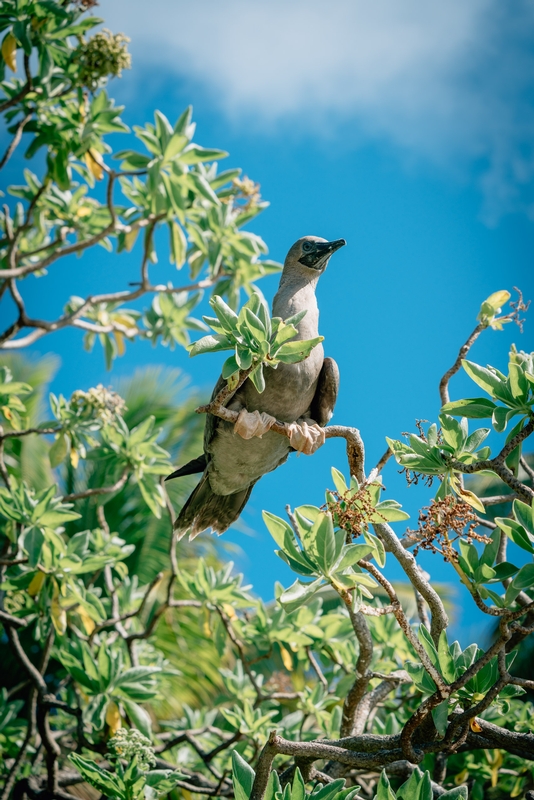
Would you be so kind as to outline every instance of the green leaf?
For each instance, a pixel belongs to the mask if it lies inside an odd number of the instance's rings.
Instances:
[[[474,452],[482,443],[486,439],[490,432],[490,428],[482,428],[478,429],[468,436],[462,449],[466,452]]]
[[[364,536],[365,540],[372,548],[374,557],[379,567],[383,568],[385,566],[386,560],[385,548],[381,540],[376,536],[368,531],[364,531]]]
[[[325,574],[329,573],[334,564],[336,553],[336,544],[331,513],[321,513],[318,518],[311,532],[313,538],[315,551],[318,557],[318,561]]]
[[[488,369],[467,360],[463,360],[462,365],[465,371],[474,382],[493,397],[498,397],[499,390],[504,386],[504,382],[495,374]]]
[[[248,307],[244,308],[246,325],[258,342],[266,342],[267,334],[265,327],[261,321]]]
[[[249,800],[255,777],[254,771],[235,749],[232,752],[232,775],[235,800]]]
[[[391,787],[385,771],[382,771],[380,778],[376,787],[377,791],[374,800],[396,800],[396,796]]]
[[[512,541],[527,552],[534,553],[534,548],[526,530],[516,521],[506,518],[495,518],[496,523]]]
[[[207,335],[191,345],[189,349],[189,354],[191,358],[200,354],[211,352],[215,352],[233,349],[234,346],[227,336],[222,334]]]
[[[166,146],[164,153],[164,159],[167,161],[175,158],[180,153],[188,143],[188,139],[185,135],[178,133],[173,133]]]
[[[509,562],[501,562],[497,564],[496,563],[493,569],[495,574],[494,578],[494,582],[506,580],[512,576],[517,573],[519,568],[513,564]]]
[[[409,514],[403,510],[398,502],[392,499],[388,499],[380,502],[375,506],[373,515],[371,517],[371,522],[379,523],[385,521],[391,522],[402,521],[409,519]]]
[[[184,265],[187,248],[187,244],[184,233],[181,226],[173,220],[169,224],[171,248],[171,263],[174,263],[177,269],[179,269]]]
[[[513,585],[515,589],[530,589],[534,587],[534,563],[523,565],[513,580]]]
[[[421,624],[418,629],[418,637],[426,652],[435,667],[439,668],[439,664],[438,653],[435,646],[429,631],[428,630],[425,625]]]
[[[278,599],[286,613],[290,613],[300,607],[303,603],[311,598],[319,588],[322,582],[322,578],[319,578],[310,583],[305,583],[297,579],[294,584],[283,592]]]
[[[239,365],[234,354],[225,361],[222,367],[222,375],[223,379],[227,380],[233,376],[237,372],[239,372]]]
[[[455,679],[456,675],[454,662],[450,651],[447,639],[446,631],[442,629],[438,644],[438,658],[440,670],[443,676],[448,683],[452,683]]]
[[[288,364],[300,362],[309,356],[314,347],[324,340],[324,337],[320,336],[309,340],[301,341],[293,341],[284,343],[278,350],[275,355],[276,359]]]
[[[529,387],[524,371],[521,365],[510,360],[509,367],[509,382],[511,393],[514,399],[523,401],[527,398]]]
[[[527,532],[534,536],[534,499],[531,506],[529,506],[525,503],[517,499],[513,500],[513,511],[517,522],[525,528]]]
[[[191,105],[189,105],[180,116],[174,126],[173,132],[183,135],[187,135],[187,130],[191,123],[192,113],[193,109]]]
[[[466,432],[462,425],[452,416],[444,413],[441,413],[439,419],[442,430],[442,434],[445,442],[451,446],[455,452],[459,451],[462,449],[466,439]]]
[[[212,204],[217,206],[221,204],[221,202],[215,193],[214,193],[206,179],[198,173],[190,172],[187,175],[188,180],[192,182],[198,193]]]
[[[180,158],[180,162],[187,164],[194,164],[207,161],[219,160],[228,156],[228,152],[216,149],[208,149],[195,144],[192,144],[185,148]]]
[[[49,449],[49,458],[51,467],[54,468],[60,465],[68,454],[70,442],[68,437],[64,433],[60,433]]]
[[[499,433],[503,432],[506,428],[510,417],[514,415],[514,411],[511,411],[507,408],[499,406],[494,411],[492,418],[492,423],[496,431]]]
[[[233,333],[237,331],[238,316],[219,295],[216,295],[209,300],[210,305],[214,311],[224,329],[228,333]]]
[[[335,567],[337,571],[341,571],[353,565],[373,551],[373,545],[355,544],[346,545],[343,551],[341,560]]]
[[[501,534],[499,530],[495,529],[491,535],[491,540],[485,547],[481,555],[480,560],[481,563],[491,567],[493,565],[499,549]]]
[[[85,780],[103,794],[109,797],[116,797],[120,800],[125,800],[126,795],[115,776],[108,772],[97,766],[93,760],[86,758],[75,753],[71,753],[68,758],[78,770]]]
[[[132,701],[128,701],[121,697],[121,701],[124,705],[133,725],[145,736],[150,740],[152,733],[152,723],[151,718],[147,711],[140,705]]]
[[[445,792],[440,796],[442,800],[468,800],[468,788],[465,786],[460,786],[449,790]]]
[[[161,667],[147,666],[143,665],[143,666],[132,667],[122,672],[116,679],[114,683],[115,687],[123,686],[127,684],[136,684],[140,681],[142,681],[157,673],[161,672]]]
[[[267,527],[273,538],[280,548],[282,553],[281,557],[299,574],[310,575],[315,573],[312,564],[306,554],[300,551],[297,546],[295,534],[290,526],[282,519],[268,512],[264,511],[262,513],[263,519]],[[296,570],[295,565],[299,566]]]
[[[42,531],[37,527],[32,527],[24,534],[24,548],[28,554],[28,563],[30,568],[35,568],[39,562],[42,548],[45,540]]]
[[[343,475],[340,471],[333,467],[331,469],[332,478],[336,489],[339,494],[343,496],[347,492],[348,488],[345,479]]]
[[[486,398],[468,398],[450,402],[444,405],[440,411],[452,415],[475,419],[480,419],[491,418],[494,411],[497,406],[494,402]]]
[[[257,368],[252,371],[248,376],[251,381],[256,389],[260,395],[264,391],[266,386],[265,381],[263,368],[263,364],[260,363]]]
[[[292,785],[291,800],[305,800],[306,794],[305,785],[299,768],[297,767],[295,771],[294,777]]]

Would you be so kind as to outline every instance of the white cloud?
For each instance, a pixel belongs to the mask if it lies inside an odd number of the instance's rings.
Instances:
[[[480,165],[488,217],[522,206],[534,216],[525,191],[533,176],[534,110],[531,103],[534,80],[534,5],[528,0],[519,0],[512,6],[492,0],[243,0],[100,0],[106,25],[131,35],[135,64],[150,63],[201,82],[227,117],[263,126],[291,121],[300,129],[331,136],[340,122],[350,121],[369,136],[382,136],[417,156],[425,156],[455,171],[473,163]]]

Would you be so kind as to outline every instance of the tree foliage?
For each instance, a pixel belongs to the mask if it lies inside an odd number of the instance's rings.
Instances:
[[[534,788],[532,706],[523,695],[534,683],[514,673],[513,659],[534,628],[534,474],[522,451],[534,428],[534,355],[512,349],[506,372],[466,358],[482,331],[520,320],[521,298],[503,315],[509,293],[496,292],[482,304],[475,328],[441,382],[437,421],[403,439],[389,438],[387,454],[367,474],[361,435],[351,427],[327,426],[326,437],[346,438],[348,463],[334,468],[323,506],[288,507],[288,520],[264,511],[265,531],[296,578],[290,587],[276,586],[272,604],[258,599],[208,538],[178,543],[171,524],[188,487],[166,490],[163,478],[176,460],[195,455],[201,433],[196,398],[176,373],[144,372],[114,391],[98,386],[44,399],[53,368],[51,361],[36,364],[5,353],[0,374],[0,591],[1,657],[5,679],[0,700],[0,739],[3,797],[71,800],[80,783],[118,800],[195,795],[253,800],[414,800],[519,797]],[[273,319],[254,282],[277,265],[261,259],[266,245],[243,227],[263,208],[255,185],[215,166],[224,153],[194,144],[190,109],[173,126],[157,111],[153,124],[134,128],[138,144],[113,155],[106,137],[126,129],[103,85],[130,65],[123,37],[105,31],[88,36],[99,20],[87,14],[92,2],[4,0],[0,17],[3,65],[14,74],[2,83],[2,107],[12,136],[2,166],[26,137],[26,153],[40,173],[25,171],[25,185],[8,189],[18,202],[5,205],[2,220],[0,291],[14,300],[15,318],[0,338],[3,351],[19,349],[64,326],[83,328],[89,347],[98,335],[110,365],[128,338],[147,337],[155,344],[188,346],[192,355],[230,349],[221,393],[199,411],[235,420],[226,404],[243,380],[251,379],[261,393],[266,370],[305,359],[317,342],[295,341],[297,319]],[[66,300],[64,314],[53,323],[28,318],[23,297],[25,279],[42,279],[57,260],[100,246],[126,252],[142,237],[138,288]],[[422,569],[417,556],[422,548],[449,562],[477,608],[497,624],[487,648],[451,641],[445,593]],[[434,487],[414,529],[400,504],[386,495],[381,475],[393,456],[410,482],[422,479]],[[150,277],[162,226],[169,232],[171,263],[189,271],[189,284],[155,284]],[[449,381],[462,368],[473,384],[473,397],[450,400]],[[211,289],[214,317],[193,318],[203,289]],[[407,577],[404,586],[387,578],[394,561]],[[136,301],[153,294],[151,307],[139,310]],[[287,426],[277,421],[271,430],[288,436]],[[205,334],[191,346],[189,330]],[[492,496],[479,483],[490,476]],[[241,287],[249,299],[239,308]],[[96,184],[106,183],[104,201]]]

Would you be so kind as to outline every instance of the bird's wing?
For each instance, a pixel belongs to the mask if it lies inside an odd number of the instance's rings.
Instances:
[[[211,414],[207,414],[206,419],[204,435],[204,451],[207,452],[207,449],[215,434],[216,429],[222,421],[221,419]],[[221,375],[218,380],[213,390],[210,400],[210,403],[225,386],[227,382]]]
[[[331,357],[325,357],[319,376],[316,391],[310,407],[310,417],[322,427],[326,426],[333,414],[339,388],[339,369],[336,362]]]

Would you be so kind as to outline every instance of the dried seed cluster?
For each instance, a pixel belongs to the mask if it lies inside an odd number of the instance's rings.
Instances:
[[[430,506],[426,506],[420,511],[417,530],[407,530],[407,536],[418,542],[414,552],[415,557],[422,548],[442,555],[446,561],[457,560],[457,553],[452,544],[460,538],[466,538],[469,543],[476,541],[486,544],[490,541],[489,537],[476,533],[478,523],[476,514],[469,504],[458,499],[452,495],[448,495],[440,500],[432,500]]]
[[[336,491],[329,492],[335,499],[327,502],[323,508],[331,513],[335,525],[349,534],[349,541],[362,535],[368,528],[372,516],[377,513],[373,505],[373,500],[367,486],[363,486],[353,495],[350,490],[342,494]]]

